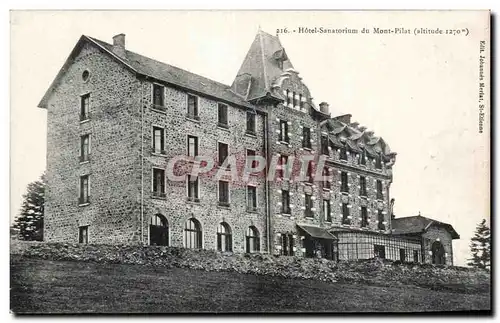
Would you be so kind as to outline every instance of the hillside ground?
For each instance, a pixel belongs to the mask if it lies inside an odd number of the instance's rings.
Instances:
[[[71,261],[56,261],[11,255],[11,310],[15,313],[170,313],[195,312],[304,312],[412,312],[490,310],[490,296],[489,291],[471,293],[460,290],[433,290],[412,285],[391,287],[374,285],[324,282],[316,280],[296,279],[229,272],[212,272],[182,268],[168,268],[152,266]]]

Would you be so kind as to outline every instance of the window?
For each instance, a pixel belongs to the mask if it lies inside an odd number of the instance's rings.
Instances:
[[[259,252],[260,250],[260,242],[259,233],[256,227],[252,226],[251,226],[247,229],[246,236],[246,252],[249,253]]]
[[[290,98],[291,94],[289,90],[287,88],[286,93],[286,105],[289,106],[290,104]]]
[[[224,104],[220,103],[218,103],[218,126],[226,128],[228,128],[228,106]]]
[[[342,224],[349,225],[350,223],[349,215],[349,211],[348,204],[346,203],[342,203]]]
[[[418,263],[419,261],[418,252],[419,251],[415,250],[413,252],[413,261],[414,263]]]
[[[324,218],[325,222],[331,222],[331,203],[329,199],[324,199],[323,202],[323,208]]]
[[[406,250],[404,249],[400,249],[400,261],[405,262],[406,260]]]
[[[277,63],[278,66],[282,71],[283,67],[283,60],[279,59],[278,58]]]
[[[89,175],[85,175],[80,177],[80,191],[79,204],[84,204],[89,203]]]
[[[314,217],[313,212],[313,204],[312,195],[309,194],[305,194],[305,217]]]
[[[84,162],[89,160],[90,150],[90,134],[85,135],[81,136],[80,158],[80,162]]]
[[[153,168],[153,196],[160,197],[165,197],[165,172],[163,169]]]
[[[247,119],[246,126],[246,133],[254,135],[256,134],[256,113],[248,111],[247,111],[246,115]]]
[[[281,234],[281,255],[288,256],[294,256],[294,247],[295,243],[294,239],[293,234],[289,233],[285,233]]]
[[[289,142],[288,129],[288,125],[287,121],[283,120],[280,120],[280,134],[279,139],[280,141],[288,143]]]
[[[232,236],[230,227],[227,223],[223,222],[222,222],[218,225],[217,230],[217,249],[218,251],[227,252],[231,252],[232,250]]]
[[[366,181],[366,177],[362,176],[360,178],[360,196],[362,196],[366,197],[367,195]]]
[[[376,169],[382,169],[382,159],[380,154],[377,154],[376,158],[375,159],[375,165]]]
[[[348,179],[348,175],[347,172],[341,172],[341,192],[346,193],[350,192],[349,191]]]
[[[298,106],[298,102],[297,101],[298,96],[294,91],[293,93],[293,106],[294,108]]]
[[[229,206],[230,202],[229,197],[229,182],[225,181],[219,181],[219,188],[218,192],[219,201],[219,205],[224,206]]]
[[[161,108],[165,107],[164,106],[164,87],[160,85],[156,84],[153,84],[153,103],[154,107]]]
[[[169,232],[168,227],[168,223],[165,217],[161,214],[156,214],[151,217],[150,222],[149,230],[150,240],[150,245],[163,246],[168,246],[169,239],[168,234]]]
[[[321,153],[324,155],[329,155],[328,142],[328,136],[321,135]]]
[[[253,158],[256,156],[256,151],[251,149],[247,149],[246,151],[247,157],[247,162],[251,161],[251,164],[246,167],[250,167],[253,169],[255,169],[257,167],[258,163],[258,161]]]
[[[331,187],[330,172],[328,167],[324,167],[323,172],[323,174],[322,174],[324,178],[323,183],[323,188],[330,191]]]
[[[199,177],[197,176],[187,175],[187,182],[188,200],[191,201],[198,202],[199,200]]]
[[[310,128],[306,127],[303,127],[302,143],[302,147],[310,149],[312,148],[311,145],[311,132]]]
[[[357,155],[359,156],[358,163],[361,165],[366,165],[366,151],[363,149],[361,153],[361,154]]]
[[[313,183],[314,179],[313,168],[313,161],[308,161],[308,164],[306,172],[306,179],[308,183]]]
[[[193,218],[187,220],[185,224],[184,237],[184,244],[186,248],[197,249],[201,249],[202,247],[202,234],[200,222]]]
[[[188,94],[188,107],[187,114],[189,118],[198,119],[199,119],[198,114],[198,97],[193,95]]]
[[[153,152],[161,154],[165,154],[164,145],[164,129],[159,127],[153,127]]]
[[[348,157],[347,159],[347,149],[345,147],[341,147],[343,148],[340,148],[339,159],[342,160],[347,161]]]
[[[188,156],[194,157],[198,156],[198,138],[194,136],[189,135],[188,138],[188,144],[187,148],[188,152]]]
[[[379,200],[383,200],[383,195],[382,182],[381,180],[377,180],[376,184],[377,190],[377,199]]]
[[[374,245],[374,253],[375,257],[379,257],[380,258],[385,259],[385,246],[381,245]]]
[[[368,226],[368,217],[367,208],[363,206],[362,208],[361,206],[361,227],[365,227]]]
[[[218,142],[218,160],[219,166],[222,166],[225,160],[227,159],[228,155],[228,144]]]
[[[282,155],[279,157],[278,164],[282,168],[277,170],[278,174],[278,178],[282,178],[286,177],[284,175],[286,174],[288,178],[288,168],[287,170],[288,164],[288,156],[286,155]]]
[[[381,230],[385,230],[384,217],[383,213],[382,213],[383,211],[382,210],[378,210],[378,216],[377,214],[378,224],[378,229]]]
[[[79,243],[86,244],[88,244],[88,226],[80,226],[79,228],[79,232],[78,239]]]
[[[282,190],[282,208],[281,213],[284,214],[291,214],[290,202],[290,198],[289,191],[287,190]]]
[[[299,106],[300,110],[303,110],[304,106],[304,103],[302,94],[299,94]]]
[[[256,187],[254,186],[247,186],[247,209],[250,211],[256,211],[257,207],[257,194]]]
[[[89,78],[90,74],[88,70],[85,70],[82,74],[82,78],[83,82],[87,82]]]
[[[90,93],[81,96],[81,106],[80,119],[81,121],[89,119],[90,98]]]

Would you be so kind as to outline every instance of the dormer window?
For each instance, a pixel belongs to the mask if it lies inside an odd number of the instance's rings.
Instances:
[[[288,58],[284,49],[282,48],[274,53],[273,55],[277,62],[278,67],[283,70],[283,62],[287,60]]]
[[[347,159],[347,149],[345,147],[342,147],[341,149],[340,147],[339,158],[341,160],[347,161],[348,157]]]
[[[363,149],[361,153],[361,154],[358,155],[359,160],[359,164],[362,165],[366,165],[366,151]]]
[[[289,106],[290,104],[290,100],[291,102],[290,98],[291,94],[290,90],[286,89],[286,106]]]
[[[380,154],[379,153],[376,157],[375,161],[375,165],[376,169],[382,169],[382,159]]]

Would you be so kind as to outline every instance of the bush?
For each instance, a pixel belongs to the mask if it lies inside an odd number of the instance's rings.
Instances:
[[[91,245],[60,243],[26,242],[17,241],[11,243],[11,254],[24,257],[54,260],[77,261],[121,264],[144,265],[172,268],[172,267],[187,268],[210,271],[231,271],[246,274],[268,275],[289,278],[312,279],[328,282],[337,282],[364,283],[387,286],[398,285],[414,285],[436,289],[445,289],[475,292],[489,289],[490,275],[488,271],[474,268],[437,266],[424,264],[393,262],[383,259],[374,259],[354,261],[343,261],[335,262],[322,259],[278,256],[266,254],[242,254],[222,253],[210,250],[197,250],[174,247],[115,245]]]

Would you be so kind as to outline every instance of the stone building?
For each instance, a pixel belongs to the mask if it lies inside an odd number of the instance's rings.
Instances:
[[[390,188],[396,155],[384,140],[352,120],[350,115],[332,116],[327,103],[314,104],[310,91],[294,68],[278,37],[259,30],[231,86],[223,84],[126,50],[124,34],[115,36],[111,44],[86,36],[81,37],[39,104],[40,108],[47,109],[47,183],[44,228],[46,241],[118,244],[147,244],[212,249],[235,252],[256,252],[336,259],[360,259],[378,256],[398,260],[452,264],[452,240],[459,237],[450,225],[421,217],[393,218]],[[262,156],[266,162],[264,169],[243,179],[216,176],[218,171],[240,169],[248,156]],[[212,170],[197,177],[181,170],[194,168],[198,156],[212,156],[215,164]],[[306,155],[313,160],[304,167],[298,162]],[[276,160],[279,170],[270,176],[272,160]],[[305,179],[300,181],[290,175],[301,173]],[[237,166],[224,163],[233,157]],[[322,179],[316,181],[316,173],[321,173]]]

